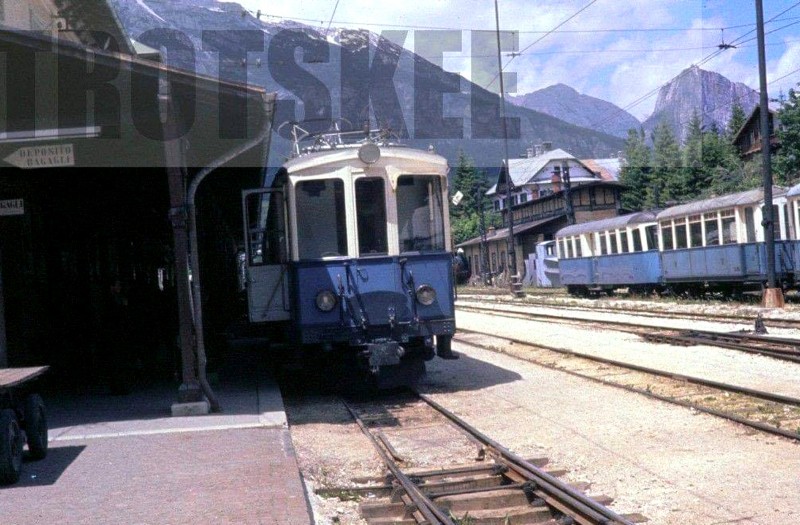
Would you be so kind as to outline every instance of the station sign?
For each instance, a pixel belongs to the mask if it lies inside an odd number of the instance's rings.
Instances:
[[[74,148],[73,144],[54,144],[47,145],[23,147],[2,159],[6,162],[21,169],[36,169],[75,166]]]
[[[4,216],[23,215],[25,211],[24,208],[24,199],[10,199],[8,200],[0,200],[0,216]]]

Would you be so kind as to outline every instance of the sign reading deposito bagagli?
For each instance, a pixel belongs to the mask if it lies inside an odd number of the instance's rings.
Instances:
[[[5,162],[22,169],[30,169],[75,166],[74,148],[73,144],[51,144],[53,145],[30,146],[20,148],[3,159]]]

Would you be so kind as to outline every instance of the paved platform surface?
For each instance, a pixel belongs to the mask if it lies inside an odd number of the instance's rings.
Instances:
[[[25,462],[19,483],[0,489],[0,525],[58,524],[258,524],[307,525],[313,523],[298,468],[279,390],[267,373],[245,365],[220,373],[219,382],[213,385],[224,413],[178,418],[170,417],[170,406],[176,399],[177,387],[171,384],[136,386],[130,395],[112,396],[99,392],[77,395],[45,395],[50,423],[50,452],[43,461]]]

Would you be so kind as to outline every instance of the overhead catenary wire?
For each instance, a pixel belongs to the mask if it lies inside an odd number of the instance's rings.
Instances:
[[[591,124],[592,127],[596,127],[601,126],[614,118],[616,113],[620,111],[626,112],[636,106],[640,104],[654,95],[671,82],[679,78],[691,70],[691,66],[701,66],[716,57],[723,53],[727,49],[717,49],[696,63],[690,64],[689,68],[685,69],[677,76],[649,91],[621,108],[613,110],[606,117]],[[748,42],[755,39],[755,37],[747,40],[742,39],[755,32],[755,28],[728,42],[732,45],[737,45]],[[800,5],[800,1],[798,1],[766,21],[765,24],[770,23],[778,19],[782,15],[795,8]],[[792,23],[782,27],[771,30],[768,34],[784,29],[795,23]]]

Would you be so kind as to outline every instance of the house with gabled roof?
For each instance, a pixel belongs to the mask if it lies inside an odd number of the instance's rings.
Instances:
[[[613,217],[619,214],[621,185],[618,181],[621,164],[620,157],[581,160],[562,149],[552,149],[549,142],[529,149],[527,157],[509,160],[512,188],[510,205],[506,191],[506,170],[500,170],[494,185],[485,194],[492,199],[493,209],[501,213],[504,225],[499,229],[490,228],[486,235],[467,240],[456,246],[464,252],[473,276],[481,275],[481,260],[485,271],[494,275],[508,273],[507,248],[509,232],[508,223],[509,209],[513,214],[514,248],[518,272],[528,281],[532,277],[531,258],[538,243],[552,239],[555,232],[566,225]]]

